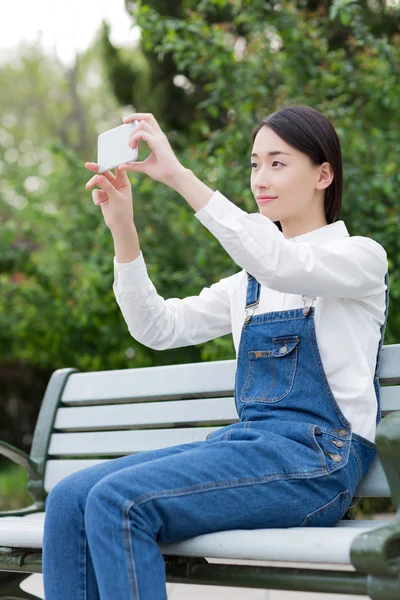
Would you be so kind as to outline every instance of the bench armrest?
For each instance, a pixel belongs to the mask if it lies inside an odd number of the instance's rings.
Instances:
[[[388,415],[379,423],[376,435],[376,447],[390,487],[392,502],[396,505],[398,517],[400,517],[400,424],[400,413],[396,412]]]
[[[8,458],[17,464],[25,468],[30,479],[39,480],[42,478],[37,471],[35,466],[28,455],[20,450],[9,444],[5,442],[0,441],[0,454]]]

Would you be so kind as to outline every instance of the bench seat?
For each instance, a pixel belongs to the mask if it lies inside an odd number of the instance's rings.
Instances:
[[[202,535],[177,543],[159,545],[164,555],[235,559],[242,560],[278,561],[318,563],[350,564],[350,548],[353,541],[359,534],[384,526],[391,522],[386,520],[343,520],[333,528],[307,528],[240,530],[233,530]],[[0,547],[42,549],[44,516],[46,514],[42,512],[20,517],[5,517],[0,520]]]

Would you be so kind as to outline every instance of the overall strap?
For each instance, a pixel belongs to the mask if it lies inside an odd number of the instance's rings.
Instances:
[[[382,350],[386,326],[388,313],[389,303],[389,275],[387,270],[385,277],[385,282],[386,286],[385,297],[385,318],[380,330],[381,336],[378,348],[376,367],[374,377],[374,384],[377,400],[377,424],[381,419],[380,393],[379,376],[381,362]]]
[[[247,272],[248,284],[247,282],[246,305],[245,309],[246,311],[246,323],[250,322],[255,309],[259,305],[261,287],[258,281],[251,275]]]

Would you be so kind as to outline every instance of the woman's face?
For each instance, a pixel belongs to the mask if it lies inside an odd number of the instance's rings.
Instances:
[[[251,158],[251,189],[259,208],[259,212],[274,221],[280,221],[284,232],[286,223],[288,229],[292,229],[291,225],[294,221],[298,224],[314,214],[323,215],[324,190],[331,182],[333,177],[329,162],[321,165],[313,165],[309,157],[305,154],[291,147],[267,126],[263,126],[257,134],[253,146]]]

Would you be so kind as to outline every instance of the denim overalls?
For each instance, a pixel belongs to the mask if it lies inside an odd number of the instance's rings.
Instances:
[[[313,306],[252,316],[259,301],[261,285],[249,273],[246,303],[246,321],[242,329],[236,378],[236,406],[243,426],[260,429],[269,438],[269,445],[276,439],[282,453],[281,468],[287,477],[317,477],[323,474],[332,474],[344,469],[353,455],[359,465],[360,477],[367,472],[375,455],[375,444],[352,432],[350,424],[340,409],[332,393],[324,371],[316,339]],[[388,308],[389,279],[386,272],[386,299],[385,320],[382,328],[374,380],[377,402],[377,424],[381,419],[379,382],[378,375]],[[355,479],[349,490],[349,502],[359,482]]]
[[[47,497],[43,558],[43,568],[46,600],[112,600],[119,598],[138,600],[166,600],[164,561],[158,544],[178,541],[205,533],[222,530],[301,526],[332,526],[346,513],[359,481],[368,469],[375,455],[375,445],[354,433],[339,407],[328,384],[316,341],[313,306],[256,315],[250,314],[259,303],[260,285],[253,276],[248,275],[246,310],[248,316],[243,326],[239,348],[235,388],[235,400],[240,421],[211,433],[206,440],[127,456],[109,461],[68,476],[56,485]],[[386,273],[386,300],[385,321],[382,327],[374,381],[378,404],[377,423],[381,418],[378,374],[388,307],[389,280]]]

